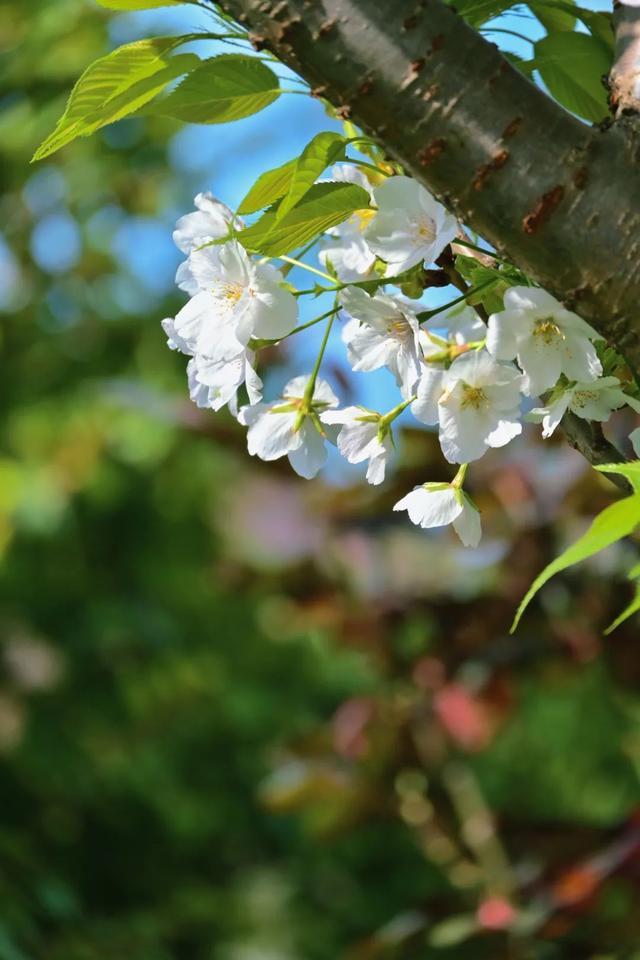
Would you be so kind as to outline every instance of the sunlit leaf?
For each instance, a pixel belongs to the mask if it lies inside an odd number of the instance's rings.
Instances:
[[[304,149],[296,161],[292,174],[288,190],[277,210],[276,220],[280,221],[298,202],[307,192],[317,179],[329,165],[344,155],[345,145],[345,138],[339,134],[332,132],[322,132],[314,137]]]
[[[636,613],[640,611],[640,587],[636,587],[636,592],[634,598],[612,623],[604,630],[604,634],[608,635],[616,629],[620,625]]]
[[[472,26],[478,27],[516,5],[519,0],[456,0],[452,4],[460,15]]]
[[[260,175],[238,207],[238,214],[249,214],[265,208],[281,198],[287,193],[296,165],[297,160],[291,160],[280,166]]]
[[[597,122],[607,115],[608,110],[606,93],[601,78],[608,73],[611,65],[610,58],[599,41],[586,33],[575,33],[562,31],[544,37],[535,44],[536,67],[549,91],[562,106],[586,120]]]
[[[530,6],[536,17],[549,33],[565,31],[572,31],[575,27],[576,23],[575,7],[575,0],[563,0],[559,3],[554,0],[543,0],[543,2],[533,2]]]
[[[200,123],[222,123],[240,119],[255,114],[272,103],[279,96],[280,90],[278,77],[269,67],[254,57],[238,54],[225,54],[204,61],[194,70],[165,98],[154,106],[153,112],[174,117],[187,122]]]
[[[238,234],[238,238],[247,249],[270,256],[285,254],[307,243],[316,236],[344,221],[356,210],[366,208],[369,203],[369,194],[361,187],[353,184],[327,182],[313,185],[300,202],[280,221],[276,222],[276,212],[272,210],[266,212],[255,224]]]
[[[607,464],[595,466],[595,469],[601,472],[618,474],[624,476],[630,483],[635,493],[640,493],[640,460],[635,461]]]
[[[511,629],[513,634],[529,602],[545,583],[557,573],[577,563],[590,557],[631,533],[640,522],[640,494],[635,494],[605,508],[594,520],[585,534],[544,569],[534,582],[521,603],[516,614]]]
[[[171,50],[189,38],[181,37],[143,39],[120,47],[110,54],[94,62],[79,79],[70,96],[65,110],[52,134],[43,142],[34,155],[33,160],[38,160],[50,155],[79,136],[87,136],[104,126],[131,114],[156,96],[170,81],[183,74],[201,61],[192,53],[171,56]]]

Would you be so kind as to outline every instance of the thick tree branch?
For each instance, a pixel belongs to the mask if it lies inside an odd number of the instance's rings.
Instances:
[[[604,130],[580,123],[527,80],[500,55],[499,51],[463,22],[453,8],[435,0],[262,0],[221,0],[221,8],[251,29],[256,45],[268,47],[384,146],[386,150],[460,217],[546,288],[573,307],[628,356],[633,364],[640,367],[640,135],[629,124],[614,124]]]
[[[610,98],[611,106],[617,117],[630,113],[635,114],[640,112],[640,7],[630,5],[614,0],[614,9],[613,18],[615,37],[615,49],[614,62],[609,76]]]

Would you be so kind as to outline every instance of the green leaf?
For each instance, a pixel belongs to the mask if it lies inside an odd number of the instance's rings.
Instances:
[[[563,0],[559,3],[554,0],[545,0],[545,2],[535,2],[530,5],[531,10],[549,34],[564,31],[573,31],[576,24],[576,15],[572,9],[575,5],[575,0]]]
[[[113,10],[126,11],[140,10],[180,4],[185,0],[96,0],[100,5]]]
[[[153,112],[174,117],[187,122],[198,123],[220,123],[238,120],[256,113],[271,104],[280,95],[279,79],[272,70],[257,58],[239,54],[224,54],[205,61],[185,78],[180,85],[154,107]]]
[[[563,14],[567,18],[579,19],[587,28],[593,37],[599,41],[603,48],[609,55],[613,55],[614,39],[611,12],[595,11],[574,5],[573,0],[529,0],[528,5],[531,10],[542,23],[544,18],[550,23],[549,18]],[[555,26],[557,31],[566,30],[566,27]],[[548,32],[554,32],[548,25]]]
[[[640,587],[636,587],[636,592],[634,598],[612,623],[604,630],[604,635],[608,635],[611,633],[626,620],[636,613],[640,611]]]
[[[242,214],[249,214],[265,208],[281,198],[287,193],[298,160],[295,159],[260,175],[240,204],[237,213]]]
[[[636,495],[640,493],[640,460],[627,462],[615,463],[595,466],[595,469],[604,473],[615,473],[623,476],[628,479]]]
[[[34,155],[33,160],[38,160],[50,155],[79,136],[87,136],[104,126],[131,114],[154,97],[172,80],[186,72],[201,61],[194,53],[170,56],[171,51],[190,37],[172,37],[141,40],[121,47],[90,65],[77,82],[69,98],[64,112],[52,134],[42,143]]]
[[[610,11],[595,11],[582,8],[578,8],[577,13],[579,18],[589,30],[593,37],[599,40],[610,57],[613,58],[614,46],[614,33],[613,29],[612,16]]]
[[[473,27],[478,27],[509,9],[517,5],[518,0],[451,0],[451,5],[453,5],[458,13]]]
[[[519,606],[511,628],[511,634],[515,631],[524,612],[530,601],[545,583],[555,574],[595,554],[631,533],[640,522],[640,494],[637,493],[605,508],[594,520],[585,534],[544,569],[534,582]]]
[[[344,155],[346,142],[344,137],[334,132],[322,132],[314,137],[307,145],[296,161],[287,193],[278,208],[276,215],[276,222],[280,221],[301,199],[305,195],[321,173],[332,163]]]
[[[550,93],[568,110],[589,121],[598,122],[606,116],[608,111],[606,94],[600,78],[610,70],[611,60],[600,41],[587,34],[563,31],[545,36],[535,44],[536,66]]]
[[[306,244],[316,236],[347,219],[354,211],[367,208],[369,204],[369,194],[362,187],[348,183],[327,182],[312,185],[299,204],[287,213],[280,221],[276,222],[276,211],[268,210],[255,224],[237,234],[237,239],[249,250],[271,256],[285,254]]]

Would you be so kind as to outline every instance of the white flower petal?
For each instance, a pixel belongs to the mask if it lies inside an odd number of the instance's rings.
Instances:
[[[492,431],[487,435],[486,440],[487,445],[492,448],[499,448],[507,444],[522,433],[522,425],[519,421],[503,419],[499,421]]]
[[[474,548],[478,546],[481,538],[481,521],[479,512],[463,493],[463,507],[461,513],[453,521],[453,527],[464,546]]]
[[[305,418],[299,432],[301,441],[297,448],[289,450],[288,457],[294,471],[307,480],[315,477],[326,461],[327,453],[323,437],[309,418]]]
[[[249,455],[256,455],[266,461],[271,461],[282,457],[301,442],[300,433],[294,430],[297,417],[296,412],[272,412],[273,408],[283,404],[278,403],[258,404],[256,408],[243,408],[243,422],[250,423],[247,438]]]
[[[370,459],[366,474],[366,480],[372,485],[379,485],[384,481],[385,477],[387,454],[387,450],[382,450]]]
[[[432,528],[450,524],[459,516],[463,508],[456,496],[454,488],[450,486],[442,489],[430,489],[424,486],[418,486],[394,505],[394,511],[407,510],[410,518],[413,523],[424,528]]]
[[[418,384],[416,400],[411,405],[411,411],[416,418],[426,424],[433,425],[439,422],[439,411],[438,402],[444,390],[444,371],[427,366]]]

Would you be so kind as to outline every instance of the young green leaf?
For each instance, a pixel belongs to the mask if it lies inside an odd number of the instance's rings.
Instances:
[[[594,520],[585,534],[544,569],[535,580],[518,608],[511,629],[513,633],[530,601],[545,583],[555,574],[595,554],[631,533],[640,522],[640,494],[637,493],[605,508]]]
[[[613,632],[616,628],[633,615],[640,611],[640,586],[636,586],[635,596],[619,615],[604,631],[604,635],[608,635]]]
[[[237,213],[242,214],[249,214],[265,208],[278,200],[287,193],[296,167],[297,160],[295,159],[260,175],[240,204]]]
[[[87,136],[104,126],[131,114],[154,97],[172,80],[188,71],[201,61],[195,54],[170,55],[173,49],[188,38],[182,37],[143,39],[118,48],[110,54],[94,62],[79,79],[70,96],[63,114],[51,135],[43,142],[34,155],[33,160],[38,160],[50,155],[79,136]]]
[[[565,31],[573,31],[576,24],[576,16],[573,9],[576,5],[574,0],[535,0],[529,5],[532,11],[545,29],[550,33]]]
[[[240,54],[223,54],[203,62],[180,83],[178,87],[155,105],[152,112],[170,116],[187,122],[198,123],[221,123],[241,119],[256,113],[269,105],[280,95],[279,79],[270,68],[256,58]]]
[[[640,460],[635,461],[598,465],[594,469],[604,473],[616,473],[625,477],[630,483],[635,493],[640,494]]]
[[[606,116],[608,111],[606,94],[600,78],[607,74],[611,65],[611,60],[599,40],[587,34],[562,31],[545,36],[535,44],[536,67],[549,91],[566,109],[589,121],[598,122]]]
[[[314,137],[306,146],[300,156],[296,160],[288,190],[278,208],[276,215],[276,222],[281,221],[286,215],[301,199],[307,192],[327,166],[344,156],[345,148],[345,138],[339,134],[332,132],[322,132]]]
[[[276,211],[270,209],[254,224],[238,234],[237,239],[249,250],[269,256],[280,256],[304,245],[323,232],[347,219],[354,211],[369,207],[369,195],[362,187],[348,183],[327,182],[312,185],[300,203],[287,213],[280,221],[276,222]]]
[[[455,0],[452,4],[460,15],[472,26],[476,28],[504,12],[512,7],[517,5],[518,0]]]
[[[570,29],[567,25],[571,19],[574,23],[577,18],[586,26],[593,38],[597,39],[606,54],[613,55],[614,41],[611,13],[603,11],[594,11],[574,4],[574,0],[529,0],[527,5],[540,21],[546,26],[548,33]]]

